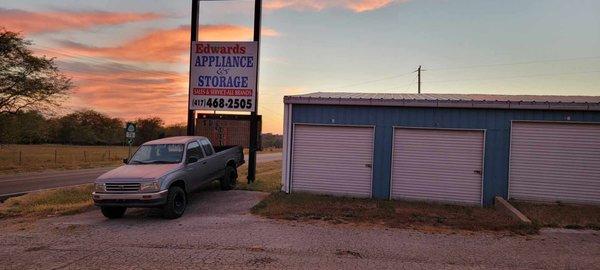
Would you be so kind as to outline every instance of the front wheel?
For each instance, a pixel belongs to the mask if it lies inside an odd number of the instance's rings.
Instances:
[[[229,190],[234,189],[237,183],[237,171],[234,167],[230,166],[227,166],[225,170],[224,176],[220,179],[220,184],[221,190]]]
[[[106,217],[110,219],[115,219],[123,217],[126,211],[126,207],[110,206],[102,206],[101,209],[102,214]]]
[[[178,218],[182,216],[186,208],[187,204],[187,197],[185,191],[180,187],[176,186],[172,186],[168,191],[167,202],[163,209],[163,217],[169,219],[174,219]]]

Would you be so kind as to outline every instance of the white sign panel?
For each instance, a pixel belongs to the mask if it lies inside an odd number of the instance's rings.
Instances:
[[[193,42],[192,50],[189,110],[241,111],[254,111],[256,102],[257,58],[257,42]]]

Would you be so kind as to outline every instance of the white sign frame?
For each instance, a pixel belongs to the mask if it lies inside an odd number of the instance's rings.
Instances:
[[[233,111],[256,112],[256,106],[258,63],[258,42],[251,41],[239,42],[216,42],[194,41],[191,46],[192,50],[190,65],[189,110],[224,111]]]

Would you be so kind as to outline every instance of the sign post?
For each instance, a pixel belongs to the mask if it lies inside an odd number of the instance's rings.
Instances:
[[[257,113],[258,105],[258,71],[259,73],[258,65],[260,53],[261,30],[262,12],[262,0],[255,0],[254,21],[254,36],[253,40],[258,44],[256,53],[257,57],[256,84],[256,92],[255,108],[251,113],[251,117],[249,157],[248,175],[247,178],[249,184],[255,181],[256,169],[256,157],[258,146],[258,117]]]
[[[190,58],[190,62],[192,62],[193,56],[193,45],[198,39],[199,10],[199,0],[192,0],[191,25],[191,39]],[[195,110],[188,107],[187,124],[187,136],[193,136],[195,132]],[[192,85],[192,68],[190,68],[189,76],[189,82],[190,88]],[[191,93],[188,97],[188,104],[190,104],[192,98]]]
[[[189,95],[188,120],[187,133],[190,137],[195,134],[195,110],[224,111],[241,111],[250,112],[250,135],[248,173],[248,183],[255,181],[256,165],[256,153],[258,149],[259,124],[257,111],[258,107],[258,87],[259,57],[261,33],[262,0],[255,0],[254,15],[254,36],[253,41],[227,42],[198,42],[198,17],[200,0],[192,0],[191,37]]]
[[[133,141],[135,137],[135,134],[137,130],[135,123],[129,122],[126,124],[125,131],[126,137],[129,148],[128,160],[131,159],[131,153]]]

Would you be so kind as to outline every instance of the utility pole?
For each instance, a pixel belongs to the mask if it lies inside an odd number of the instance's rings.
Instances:
[[[194,42],[198,40],[198,34],[199,12],[199,0],[192,0],[191,28],[191,39],[190,46],[193,46]],[[195,111],[190,109],[191,96],[192,95],[188,94],[188,106],[187,129],[187,135],[191,136],[195,135]],[[193,60],[193,54],[194,48],[190,48],[190,62],[189,81],[189,85],[193,84],[192,83],[192,73],[191,64]]]
[[[425,70],[422,70],[422,66],[420,65],[417,70],[418,74],[418,94],[421,94],[421,71],[423,71]]]
[[[421,94],[421,71],[425,71],[424,68],[423,70],[419,64],[419,68],[414,72],[417,72],[417,77],[419,78],[418,81],[419,81],[418,84],[419,92],[417,93]]]
[[[257,113],[258,109],[258,84],[259,80],[258,78],[260,57],[261,31],[262,7],[262,0],[255,0],[254,21],[254,36],[253,41],[257,42],[257,60],[256,58],[257,71],[255,91],[255,105],[254,110],[251,114],[250,136],[248,174],[247,179],[249,184],[255,181],[256,171],[256,158],[258,147],[258,117]]]

